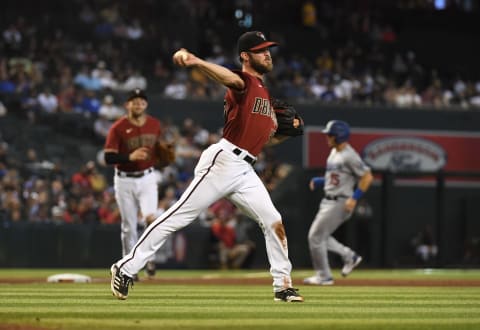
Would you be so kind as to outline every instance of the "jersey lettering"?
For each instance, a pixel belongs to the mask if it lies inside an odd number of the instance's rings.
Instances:
[[[154,145],[156,141],[156,136],[152,134],[144,134],[142,135],[130,138],[127,141],[127,145],[129,150],[134,150],[141,147],[145,146],[150,147]]]
[[[335,173],[330,173],[330,181],[332,185],[338,186],[340,182],[340,178],[339,174]]]
[[[254,103],[253,110],[252,108],[252,113],[256,113],[267,116],[272,117],[272,112],[270,102],[268,99],[264,99],[259,97],[256,97]]]

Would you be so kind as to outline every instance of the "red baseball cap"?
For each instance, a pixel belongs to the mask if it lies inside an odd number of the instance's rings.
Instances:
[[[268,41],[263,33],[259,31],[251,31],[243,34],[239,37],[237,45],[239,55],[242,52],[254,51],[278,45],[278,42]]]

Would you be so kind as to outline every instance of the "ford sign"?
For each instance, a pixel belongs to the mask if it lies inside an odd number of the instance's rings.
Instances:
[[[375,170],[408,171],[420,171],[429,172],[436,171],[444,167],[446,163],[446,154],[443,148],[437,144],[426,139],[415,137],[402,137],[398,136],[396,137],[381,138],[373,141],[366,145],[362,153],[364,161]]]

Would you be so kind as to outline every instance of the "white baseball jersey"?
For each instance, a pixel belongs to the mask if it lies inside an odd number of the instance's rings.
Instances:
[[[345,208],[345,203],[347,198],[351,197],[357,180],[370,170],[357,153],[348,143],[344,148],[340,151],[333,147],[327,160],[324,189],[325,195],[320,204],[320,207],[310,228],[308,236],[309,244],[313,267],[316,272],[318,277],[322,280],[327,280],[332,279],[332,275],[328,260],[328,251],[331,251],[341,256],[345,261],[353,257],[354,253],[349,247],[342,244],[331,235],[340,225],[350,218],[351,214]]]
[[[324,190],[326,195],[351,197],[354,187],[358,179],[371,169],[363,162],[363,161],[355,150],[348,144],[347,144],[343,150],[338,151],[333,147],[327,160]]]

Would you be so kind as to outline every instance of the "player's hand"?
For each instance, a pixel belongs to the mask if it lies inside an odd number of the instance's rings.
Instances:
[[[139,161],[146,160],[150,158],[150,149],[147,147],[140,147],[132,152],[129,156],[129,159],[132,161]]]
[[[312,178],[309,183],[309,187],[311,191],[314,191],[315,190],[315,186],[314,181]]]
[[[299,127],[301,123],[299,119],[298,118],[294,118],[293,123],[293,127],[297,128]]]
[[[182,67],[186,67],[194,65],[198,63],[199,59],[193,54],[184,48],[181,48],[181,49],[174,53],[172,59],[175,65]]]
[[[356,207],[357,201],[351,197],[347,199],[345,203],[345,210],[350,213],[351,211],[352,213],[355,207]]]

